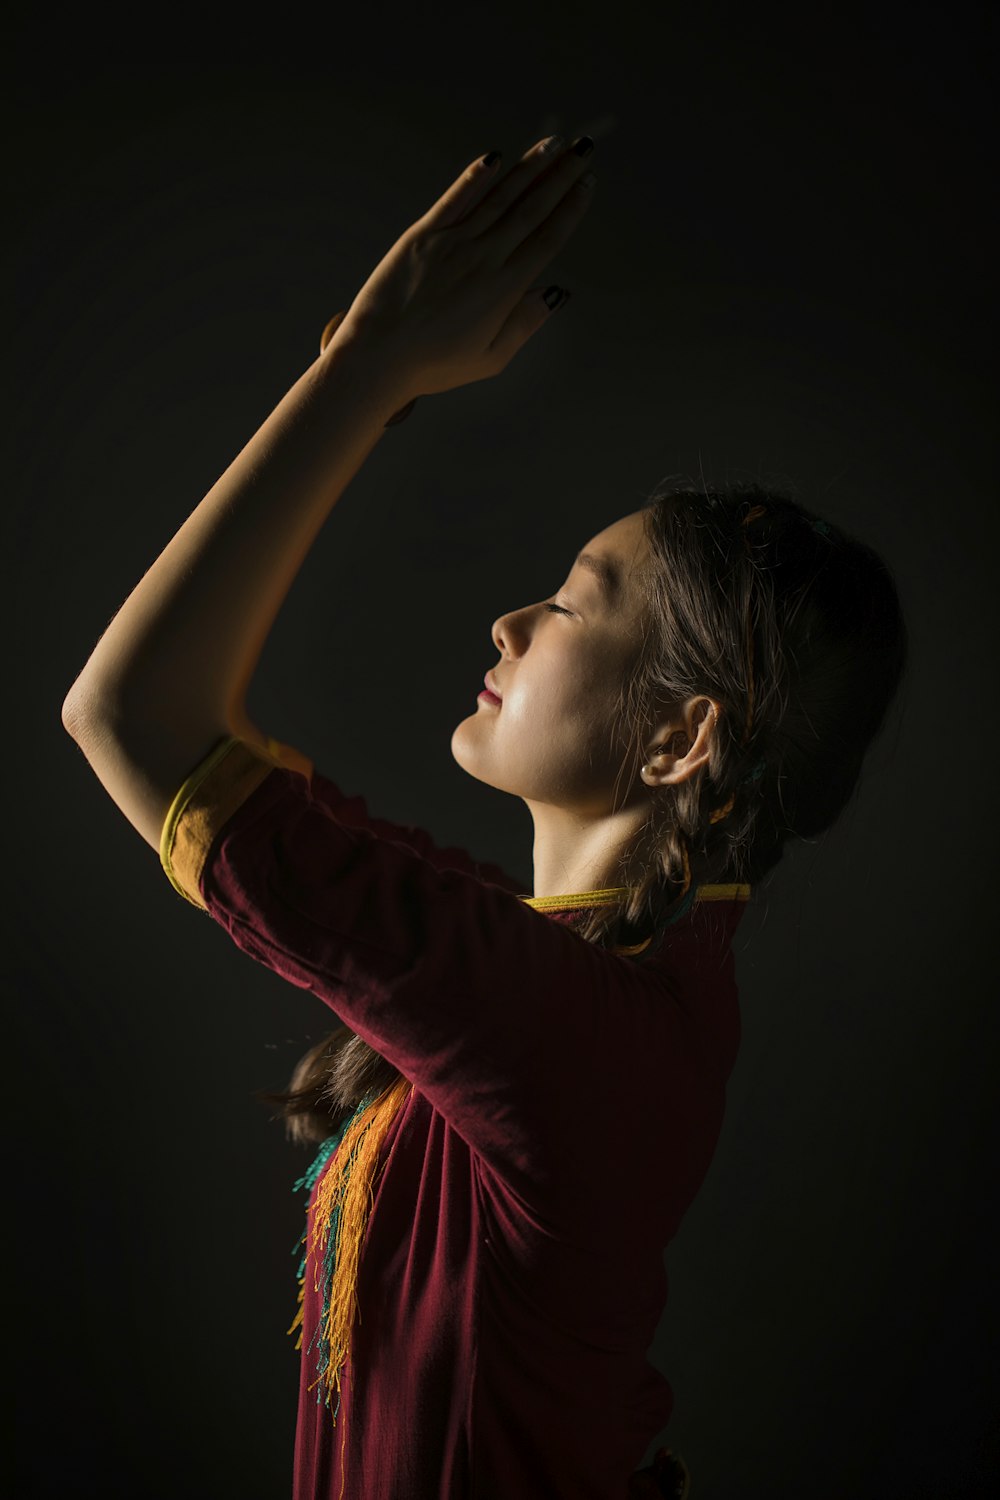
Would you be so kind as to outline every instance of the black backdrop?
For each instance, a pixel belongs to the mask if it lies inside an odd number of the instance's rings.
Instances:
[[[110,618],[185,518],[317,352],[319,333],[394,241],[476,154],[500,146],[506,163],[551,129],[595,134],[598,196],[582,229],[549,270],[574,296],[498,379],[425,400],[381,442],[322,530],[268,640],[249,698],[250,715],[384,815],[413,821],[531,878],[531,823],[523,804],[468,779],[449,756],[451,728],[474,707],[497,613],[556,588],[574,551],[668,476],[769,478],[880,549],[895,568],[914,640],[910,678],[851,812],[826,838],[793,851],[745,919],[738,942],[745,1033],[711,1174],[667,1255],[671,1295],[651,1354],[677,1392],[669,1440],[693,1469],[694,1496],[926,1497],[978,1495],[997,1472],[995,1302],[990,1300],[995,996],[987,979],[992,933],[991,818],[995,794],[995,383],[987,236],[989,40],[985,6],[927,8],[599,7],[268,15],[262,32],[242,17],[215,46],[210,21],[127,17],[21,24],[14,47],[7,185],[16,300],[7,340],[13,476],[8,495],[7,977],[18,1048],[7,1071],[22,1088],[9,1127],[20,1194],[7,1236],[21,1248],[9,1284],[24,1327],[10,1348],[17,1401],[17,1496],[271,1498],[289,1493],[297,1362],[289,1337],[302,1198],[290,1189],[305,1163],[250,1092],[281,1083],[329,1013],[233,949],[217,926],[182,902],[60,726],[61,701]],[[600,1123],[581,1100],[581,1133]]]

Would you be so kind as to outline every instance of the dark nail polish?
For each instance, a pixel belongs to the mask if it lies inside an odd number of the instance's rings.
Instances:
[[[498,150],[492,151],[483,158],[483,166],[489,168],[499,160],[502,153]]]
[[[594,141],[588,136],[583,136],[573,147],[573,153],[581,157],[587,156],[594,148]]]

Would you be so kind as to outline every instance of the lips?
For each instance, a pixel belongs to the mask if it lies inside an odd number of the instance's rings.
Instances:
[[[495,680],[488,671],[484,678],[484,684],[487,690],[499,699],[502,699],[502,695],[497,686]]]

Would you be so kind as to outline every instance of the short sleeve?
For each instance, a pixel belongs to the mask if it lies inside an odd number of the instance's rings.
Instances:
[[[234,737],[216,746],[171,804],[160,852],[166,873],[189,901],[204,908],[242,951],[290,983],[317,996],[416,1086],[466,1142],[528,1203],[552,1206],[592,1204],[595,1182],[622,1179],[621,1134],[636,1141],[626,1176],[647,1166],[651,1114],[674,1111],[678,1119],[721,1115],[719,1081],[695,1007],[678,1002],[683,965],[673,974],[669,961],[646,969],[584,940],[573,928],[535,910],[510,889],[486,879],[468,856],[397,836],[397,825],[379,825],[331,782],[317,786],[312,766],[293,754],[269,754]],[[610,1111],[616,1119],[610,1138],[600,1124]],[[579,1130],[588,1131],[587,1150],[580,1151]]]

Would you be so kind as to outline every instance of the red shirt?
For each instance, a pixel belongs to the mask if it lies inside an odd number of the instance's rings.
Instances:
[[[306,1275],[293,1500],[576,1500],[625,1500],[630,1475],[672,1415],[671,1384],[645,1358],[667,1300],[664,1252],[706,1175],[718,1139],[741,1031],[730,939],[745,908],[748,887],[702,887],[691,909],[636,956],[620,956],[584,940],[573,927],[582,909],[568,896],[534,909],[500,868],[435,844],[427,832],[369,816],[364,798],[347,796],[297,753],[270,741],[273,756],[234,738],[220,743],[182,786],[165,823],[160,857],[177,890],[204,908],[244,952],[323,1001],[415,1085],[385,1137],[358,1270],[358,1308],[336,1421],[317,1397],[312,1340],[320,1310],[311,1264]]]

